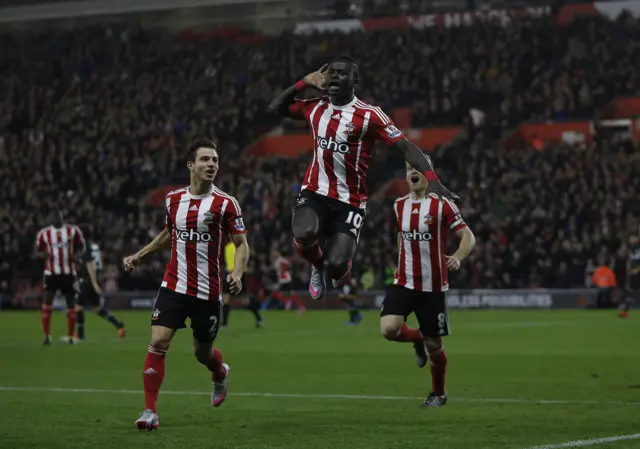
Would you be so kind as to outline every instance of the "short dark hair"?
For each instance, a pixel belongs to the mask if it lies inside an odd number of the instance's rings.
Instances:
[[[352,64],[356,64],[355,61],[349,54],[344,53],[338,56],[339,57],[334,58],[332,62],[347,62]]]
[[[194,137],[187,151],[187,161],[195,162],[195,160],[198,149],[203,148],[211,148],[217,152],[218,148],[217,144],[213,140],[203,137]]]
[[[335,58],[334,58],[332,62],[344,62],[349,63],[352,65],[352,69],[354,73],[354,78],[357,85],[359,81],[359,67],[353,58],[348,54],[344,53],[339,56]]]

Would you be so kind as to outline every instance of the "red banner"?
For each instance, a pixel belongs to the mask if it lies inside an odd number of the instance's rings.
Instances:
[[[296,158],[303,154],[312,151],[313,145],[313,139],[309,133],[303,134],[289,134],[277,136],[265,136],[247,150],[249,154],[256,156],[275,156],[287,158]],[[438,147],[448,143],[460,134],[463,129],[462,127],[447,127],[449,128],[425,129],[411,129],[406,132],[407,138],[421,148],[426,150],[431,151]]]
[[[603,119],[619,119],[632,118],[640,116],[640,97],[626,97],[624,98],[615,98],[604,110],[602,116]]]
[[[543,149],[548,143],[561,141],[569,143],[590,142],[593,137],[593,126],[591,122],[583,121],[585,122],[568,122],[546,123],[524,124],[518,127],[514,133],[504,142],[507,149],[524,149],[528,146],[532,146],[539,150]]]

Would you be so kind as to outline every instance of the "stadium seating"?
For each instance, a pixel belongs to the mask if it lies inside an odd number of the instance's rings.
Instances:
[[[130,276],[120,272],[119,259],[153,237],[163,225],[162,211],[145,202],[147,192],[158,185],[184,182],[184,161],[180,151],[193,134],[203,134],[221,141],[222,163],[219,186],[237,196],[245,211],[250,240],[258,265],[267,271],[272,246],[291,252],[290,205],[307,161],[245,157],[242,150],[279,122],[265,110],[274,92],[341,50],[358,56],[363,76],[359,95],[387,109],[403,106],[412,108],[411,123],[415,127],[467,123],[470,109],[482,109],[486,126],[498,131],[490,138],[472,136],[438,155],[436,165],[444,167],[448,184],[460,193],[462,211],[479,237],[478,248],[455,282],[464,287],[581,286],[590,261],[611,255],[628,229],[638,191],[637,150],[626,142],[608,139],[575,147],[556,145],[539,152],[523,146],[516,151],[503,150],[501,132],[529,119],[556,120],[591,117],[617,95],[637,94],[638,20],[628,15],[614,22],[595,16],[559,29],[550,18],[528,19],[505,27],[485,22],[462,28],[304,35],[292,40],[288,34],[240,43],[217,37],[203,40],[115,26],[59,32],[45,35],[0,34],[0,91],[0,172],[4,207],[0,211],[0,291],[16,290],[21,279],[36,283],[42,266],[31,256],[36,229],[49,223],[53,212],[61,210],[70,222],[91,226],[107,248],[107,289],[155,289],[164,269],[161,256]],[[394,229],[388,200],[372,205],[357,257],[360,271],[370,270],[379,287],[386,267],[393,263]],[[303,287],[309,274],[303,264],[296,262],[296,285]]]

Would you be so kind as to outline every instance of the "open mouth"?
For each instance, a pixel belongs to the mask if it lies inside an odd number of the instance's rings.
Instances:
[[[213,170],[206,170],[205,173],[209,176],[214,176],[215,174],[215,170],[211,169]]]
[[[420,180],[418,176],[416,175],[413,176],[412,175],[410,179],[413,184],[417,184]]]
[[[328,91],[331,92],[337,92],[339,89],[339,83],[336,81],[329,81],[327,85],[328,85]]]

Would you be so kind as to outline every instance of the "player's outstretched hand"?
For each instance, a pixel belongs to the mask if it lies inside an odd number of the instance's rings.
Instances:
[[[140,262],[140,258],[137,253],[133,255],[129,256],[128,256],[123,259],[123,263],[124,267],[127,272],[132,271]]]
[[[325,77],[326,71],[328,67],[328,64],[325,64],[318,70],[309,74],[304,77],[304,81],[309,85],[317,88],[321,90],[325,90]]]
[[[442,184],[440,180],[435,181],[430,181],[428,184],[427,189],[429,193],[434,193],[440,198],[445,197],[449,199],[454,201],[459,199],[458,195],[452,192]]]
[[[446,261],[446,265],[448,269],[454,271],[460,268],[460,262],[456,257],[452,256],[445,256]]]
[[[231,294],[235,295],[239,294],[242,290],[242,283],[241,276],[235,273],[232,273],[227,275],[227,281],[229,285],[229,290]]]

